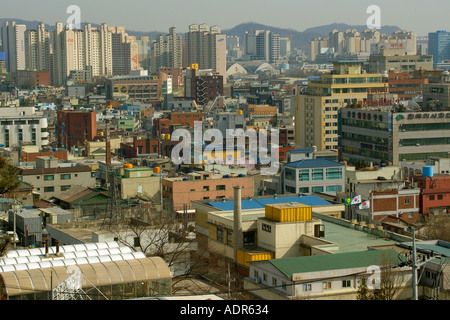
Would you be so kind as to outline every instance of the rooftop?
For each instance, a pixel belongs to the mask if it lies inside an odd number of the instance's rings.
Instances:
[[[321,158],[317,159],[305,159],[289,163],[288,162],[285,166],[297,168],[312,168],[325,167],[329,167],[344,166],[344,164],[342,163],[326,159],[327,158]]]
[[[241,206],[242,210],[255,209],[264,209],[266,205],[270,204],[291,203],[298,203],[314,207],[315,206],[322,206],[331,205],[333,204],[317,196],[292,196],[290,197],[264,198],[260,198],[248,200],[241,200]],[[227,211],[234,210],[234,201],[228,200],[229,201],[224,201],[208,202],[207,204],[220,210]]]
[[[371,233],[356,229],[354,229],[328,221],[322,219],[322,223],[325,227],[325,235],[323,239],[337,245],[324,248],[332,253],[345,253],[363,251],[368,250],[368,247],[384,246],[389,245],[396,245],[397,241],[381,237]]]
[[[297,273],[313,272],[329,270],[335,270],[353,268],[366,267],[386,261],[390,261],[392,263],[400,263],[397,250],[390,249],[388,250],[376,250],[327,255],[309,256],[280,259],[267,260],[287,277],[291,277]]]

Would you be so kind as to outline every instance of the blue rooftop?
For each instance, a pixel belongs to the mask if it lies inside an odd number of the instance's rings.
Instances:
[[[294,149],[288,150],[288,153],[309,153],[313,152],[313,149],[305,148],[301,148],[303,149]]]
[[[291,203],[300,203],[305,205],[314,206],[330,205],[333,204],[317,196],[294,196],[290,197],[268,198],[248,200],[241,200],[241,206],[242,210],[255,209],[262,209],[266,207],[264,206],[270,204]],[[219,201],[215,202],[206,203],[220,210],[229,211],[234,209],[234,201]]]
[[[324,158],[320,158],[316,159],[305,159],[289,163],[288,162],[285,166],[297,168],[312,168],[325,167],[329,167],[344,166],[344,164],[339,162],[334,161]]]

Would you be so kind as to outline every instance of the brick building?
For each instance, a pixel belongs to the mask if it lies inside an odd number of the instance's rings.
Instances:
[[[398,99],[401,101],[408,100],[417,96],[421,96],[423,93],[423,85],[429,83],[429,78],[415,78],[410,76],[410,73],[406,72],[398,73],[392,72],[388,72],[389,93],[398,95]]]
[[[23,70],[18,70],[16,76],[16,81],[19,87],[26,88],[34,88],[40,86],[50,86],[50,75],[49,71],[45,71]]]
[[[81,146],[85,144],[85,141],[92,141],[97,134],[96,111],[90,111],[60,110],[62,111],[57,111],[57,116],[56,131],[58,146],[69,150],[74,146]]]
[[[415,223],[419,221],[420,217],[420,190],[416,189],[404,188],[405,189],[380,191],[372,191],[369,197],[370,207],[368,212],[371,219],[377,221],[381,220],[386,216],[394,215],[400,218],[407,223]]]
[[[239,176],[214,174],[210,172],[194,172],[184,176],[165,178],[162,183],[163,185],[163,197],[171,200],[173,210],[182,210],[185,203],[189,209],[191,206],[191,201],[198,200],[205,200],[209,199],[213,200],[226,198],[227,199],[234,198],[234,191],[233,186],[242,186],[242,198],[247,197],[254,196],[254,188],[253,177],[238,175]]]
[[[413,176],[412,180],[414,184],[417,183],[417,187],[421,189],[420,198],[420,210],[422,214],[428,214],[432,213],[433,209],[441,208],[447,210],[447,213],[450,206],[450,175],[442,174],[438,174],[431,176]]]
[[[120,143],[120,151],[121,155],[125,158],[134,158],[145,155],[155,154],[159,154],[159,141],[155,139],[150,139],[146,138],[142,139],[138,139],[137,137],[133,137],[133,143]]]
[[[219,73],[214,73],[210,70],[199,70],[195,68],[187,68],[184,81],[184,93],[185,97],[191,98],[196,101],[197,104],[202,105],[206,105],[209,101],[213,100],[217,97],[224,95],[224,81],[223,76],[218,74]]]
[[[202,112],[169,112],[164,114],[161,118],[157,118],[153,120],[153,137],[158,138],[162,134],[170,134],[176,129],[181,127],[184,128],[194,128],[194,123],[197,121],[202,121]]]

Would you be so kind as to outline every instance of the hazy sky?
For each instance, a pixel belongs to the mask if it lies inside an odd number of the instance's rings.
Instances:
[[[368,5],[378,5],[381,10],[381,25],[395,25],[419,35],[427,35],[429,31],[446,30],[449,24],[450,0],[335,0],[190,0],[29,0],[2,0],[0,6],[0,18],[16,18],[41,21],[52,24],[58,21],[66,22],[69,16],[66,12],[69,5],[78,5],[81,9],[81,22],[102,23],[117,26],[125,26],[128,30],[168,32],[169,27],[175,26],[178,32],[186,32],[189,25],[195,23],[206,23],[210,25],[218,25],[224,30],[245,22],[256,22],[270,26],[293,29],[299,31],[312,27],[336,22],[357,25],[365,25],[369,16],[366,12]]]

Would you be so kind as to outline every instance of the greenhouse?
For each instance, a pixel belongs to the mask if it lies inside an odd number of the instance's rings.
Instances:
[[[69,257],[64,257],[64,252],[61,257],[36,255],[28,256],[29,262],[24,261],[14,264],[14,253],[10,253],[9,257],[0,268],[0,300],[47,300],[60,298],[79,300],[118,300],[145,297],[167,295],[171,295],[171,273],[165,261],[159,257],[147,257],[141,252],[130,252],[122,248],[121,252],[106,256],[90,247],[85,249],[84,253],[92,252],[92,255],[82,254],[80,250],[76,256],[74,251],[66,253]],[[71,286],[63,291],[63,295],[58,294],[72,279],[75,271],[79,271],[79,286]]]

